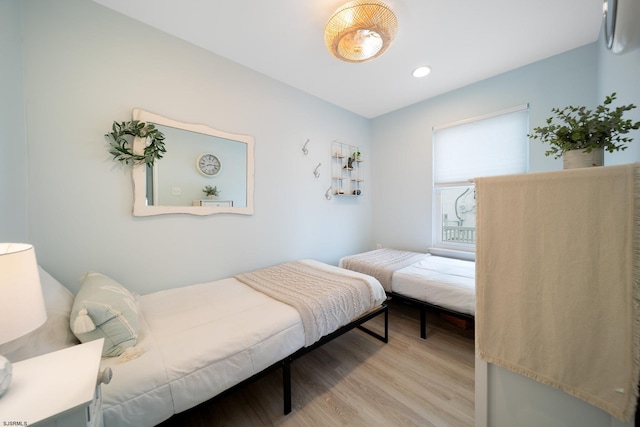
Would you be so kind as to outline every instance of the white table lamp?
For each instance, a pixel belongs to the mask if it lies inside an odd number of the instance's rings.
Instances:
[[[35,253],[33,246],[28,244],[14,243],[0,243],[0,344],[14,340],[36,329],[46,321],[47,317]],[[9,387],[11,379],[11,366],[9,361],[4,357],[0,355],[0,397],[4,394]]]

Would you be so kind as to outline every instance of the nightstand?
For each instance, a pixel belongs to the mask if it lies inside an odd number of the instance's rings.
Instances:
[[[13,364],[13,378],[8,391],[0,399],[0,427],[17,426],[63,427],[102,427],[101,400],[99,374],[99,368],[104,339],[100,339],[18,362]],[[106,375],[105,384],[111,376]]]

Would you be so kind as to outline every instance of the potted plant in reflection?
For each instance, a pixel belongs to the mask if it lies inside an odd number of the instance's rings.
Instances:
[[[207,185],[202,190],[206,195],[208,199],[212,199],[217,196],[218,196],[220,192],[221,191],[217,189],[217,186],[211,187],[213,186]]]
[[[632,138],[625,136],[632,130],[640,129],[640,121],[634,123],[631,119],[622,119],[625,112],[636,108],[635,104],[623,105],[611,110],[610,105],[616,98],[615,92],[605,98],[604,102],[593,110],[582,107],[567,106],[561,109],[556,107],[551,110],[554,115],[546,120],[547,127],[535,127],[529,137],[550,145],[550,149],[545,152],[546,156],[553,155],[557,158],[563,157],[563,165],[564,169],[594,166],[602,166],[604,162],[604,150],[611,152],[627,149],[626,143],[631,142]],[[559,123],[554,122],[555,118]]]

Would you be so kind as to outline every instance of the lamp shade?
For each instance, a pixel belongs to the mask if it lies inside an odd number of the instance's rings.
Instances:
[[[0,243],[0,344],[8,342],[27,334],[40,326],[46,321],[47,317],[36,258],[33,245],[17,243]]]
[[[335,57],[348,62],[364,62],[376,58],[386,51],[396,35],[398,26],[396,16],[388,6],[378,0],[356,0],[343,5],[331,16],[325,28],[325,44],[327,48]]]

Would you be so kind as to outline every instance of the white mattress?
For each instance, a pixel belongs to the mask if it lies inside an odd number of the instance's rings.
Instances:
[[[136,348],[144,352],[140,357],[122,363],[116,358],[104,358],[100,367],[110,366],[113,371],[113,380],[102,388],[105,427],[152,426],[164,421],[174,414],[188,409],[213,397],[290,355],[305,345],[305,333],[301,318],[296,309],[263,294],[232,277],[212,282],[162,291],[140,297],[141,326],[140,340]],[[356,272],[349,272],[354,276],[365,278],[371,287],[375,304],[380,305],[385,299],[384,289],[376,279]],[[311,260],[304,260],[319,268],[344,274],[345,270]]]
[[[139,297],[142,316],[141,340],[137,347],[145,351],[139,358],[118,364],[118,358],[103,359],[102,367],[111,366],[113,373],[112,382],[102,387],[105,427],[126,426],[153,426],[173,415],[205,401],[289,355],[304,345],[304,331],[300,317],[295,309],[262,294],[231,277],[218,281],[159,292]]]
[[[475,262],[428,255],[424,259],[404,268],[397,270],[392,276],[392,289],[395,293],[462,313],[475,315]]]

